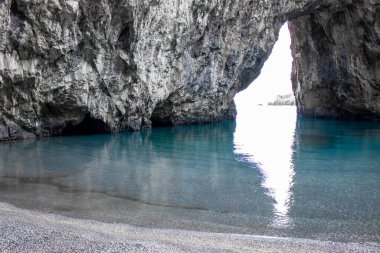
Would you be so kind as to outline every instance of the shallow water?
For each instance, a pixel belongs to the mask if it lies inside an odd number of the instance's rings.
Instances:
[[[0,200],[25,208],[111,222],[124,222],[141,226],[255,234],[352,242],[380,243],[380,123],[370,122],[349,122],[297,118],[294,107],[264,107],[251,107],[239,113],[237,120],[204,125],[159,128],[138,132],[107,135],[60,137],[39,140],[0,144]]]

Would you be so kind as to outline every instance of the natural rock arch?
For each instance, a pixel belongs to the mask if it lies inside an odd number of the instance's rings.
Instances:
[[[327,8],[302,17],[289,23],[292,39],[293,70],[292,76],[293,88],[295,92],[299,112],[305,115],[338,118],[380,119],[380,5],[374,1],[347,1],[346,5],[331,5]]]
[[[144,1],[130,0],[117,1],[105,0],[95,2],[84,0],[71,1],[61,0],[44,4],[20,0],[5,0],[0,3],[0,140],[7,140],[60,134],[86,119],[97,124],[101,122],[101,129],[108,132],[135,130],[151,126],[151,119],[157,124],[181,124],[205,122],[234,117],[235,111],[233,100],[235,94],[245,88],[257,77],[277,38],[279,29],[285,21],[305,16],[292,22],[294,66],[293,82],[300,112],[308,114],[325,116],[364,115],[368,118],[378,118],[379,67],[379,7],[373,0],[351,1],[327,0],[323,1],[309,0],[300,1],[280,0],[273,1],[231,0]],[[325,95],[322,89],[333,94],[328,108],[308,93]],[[357,32],[341,39],[337,35],[342,27]],[[334,68],[339,69],[336,81],[325,82]],[[353,41],[352,48],[342,55],[343,41]],[[325,46],[330,48],[330,59],[322,61]],[[355,42],[359,43],[363,51],[356,50]]]

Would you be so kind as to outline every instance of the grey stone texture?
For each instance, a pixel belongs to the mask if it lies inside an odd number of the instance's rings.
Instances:
[[[315,16],[322,22],[328,22],[329,11],[328,6],[331,1],[338,5],[345,1],[287,0],[212,0],[208,1],[198,0],[101,0],[97,1],[81,0],[2,0],[0,4],[0,140],[11,140],[66,134],[97,133],[136,130],[153,125],[199,123],[234,118],[236,113],[233,99],[236,93],[244,89],[258,76],[276,41],[280,27],[285,22],[313,12],[292,26],[307,26],[308,18]],[[366,1],[362,8],[369,8],[372,14],[367,16],[367,10],[357,11],[350,16],[345,14],[337,19],[371,31],[346,33],[347,38],[357,39],[356,33],[368,37],[365,51],[377,54],[362,61],[350,60],[350,52],[346,54],[347,72],[362,70],[356,78],[362,81],[362,76],[371,73],[375,81],[366,83],[364,87],[378,87],[379,72],[378,45],[373,37],[379,34],[379,9],[374,1]],[[366,22],[372,16],[376,25],[363,27],[360,22]],[[297,76],[301,88],[308,79],[306,72],[304,77]],[[316,57],[296,48],[305,58]],[[313,40],[313,32],[299,34]],[[339,32],[338,28],[331,28],[332,36]],[[304,109],[303,103],[298,95],[299,106]],[[375,94],[369,88],[361,92]],[[365,60],[372,60],[370,68]],[[301,60],[297,70],[303,68]],[[353,4],[358,9],[361,4]],[[321,13],[313,13],[321,8]],[[345,21],[346,16],[352,18]],[[304,42],[299,38],[300,45]]]
[[[376,0],[354,0],[350,1],[337,1],[324,5],[310,14],[289,23],[292,39],[293,71],[292,75],[293,89],[295,94],[299,112],[308,116],[316,116],[332,118],[363,119],[380,119],[380,2]]]

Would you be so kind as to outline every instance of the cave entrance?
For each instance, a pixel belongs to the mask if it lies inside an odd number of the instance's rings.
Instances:
[[[286,22],[282,27],[280,31],[278,40],[275,45],[270,56],[262,68],[260,76],[246,89],[242,91],[235,96],[235,101],[238,113],[247,110],[251,110],[253,106],[266,106],[277,100],[280,96],[282,97],[281,101],[294,101],[294,95],[292,89],[291,78],[292,58],[290,46],[291,42],[290,33]]]
[[[66,126],[62,131],[62,135],[83,135],[100,134],[107,133],[111,132],[111,130],[107,124],[106,124],[101,120],[93,118],[88,114],[87,114],[81,122],[77,124],[69,123]]]

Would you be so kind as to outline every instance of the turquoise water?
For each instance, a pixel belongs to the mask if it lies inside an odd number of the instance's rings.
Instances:
[[[294,107],[254,107],[239,113],[237,120],[205,125],[167,127],[121,134],[48,138],[40,140],[0,144],[0,201],[7,202],[23,208],[112,222],[123,222],[140,226],[254,234],[352,242],[380,243],[380,122],[348,122],[297,118]]]

